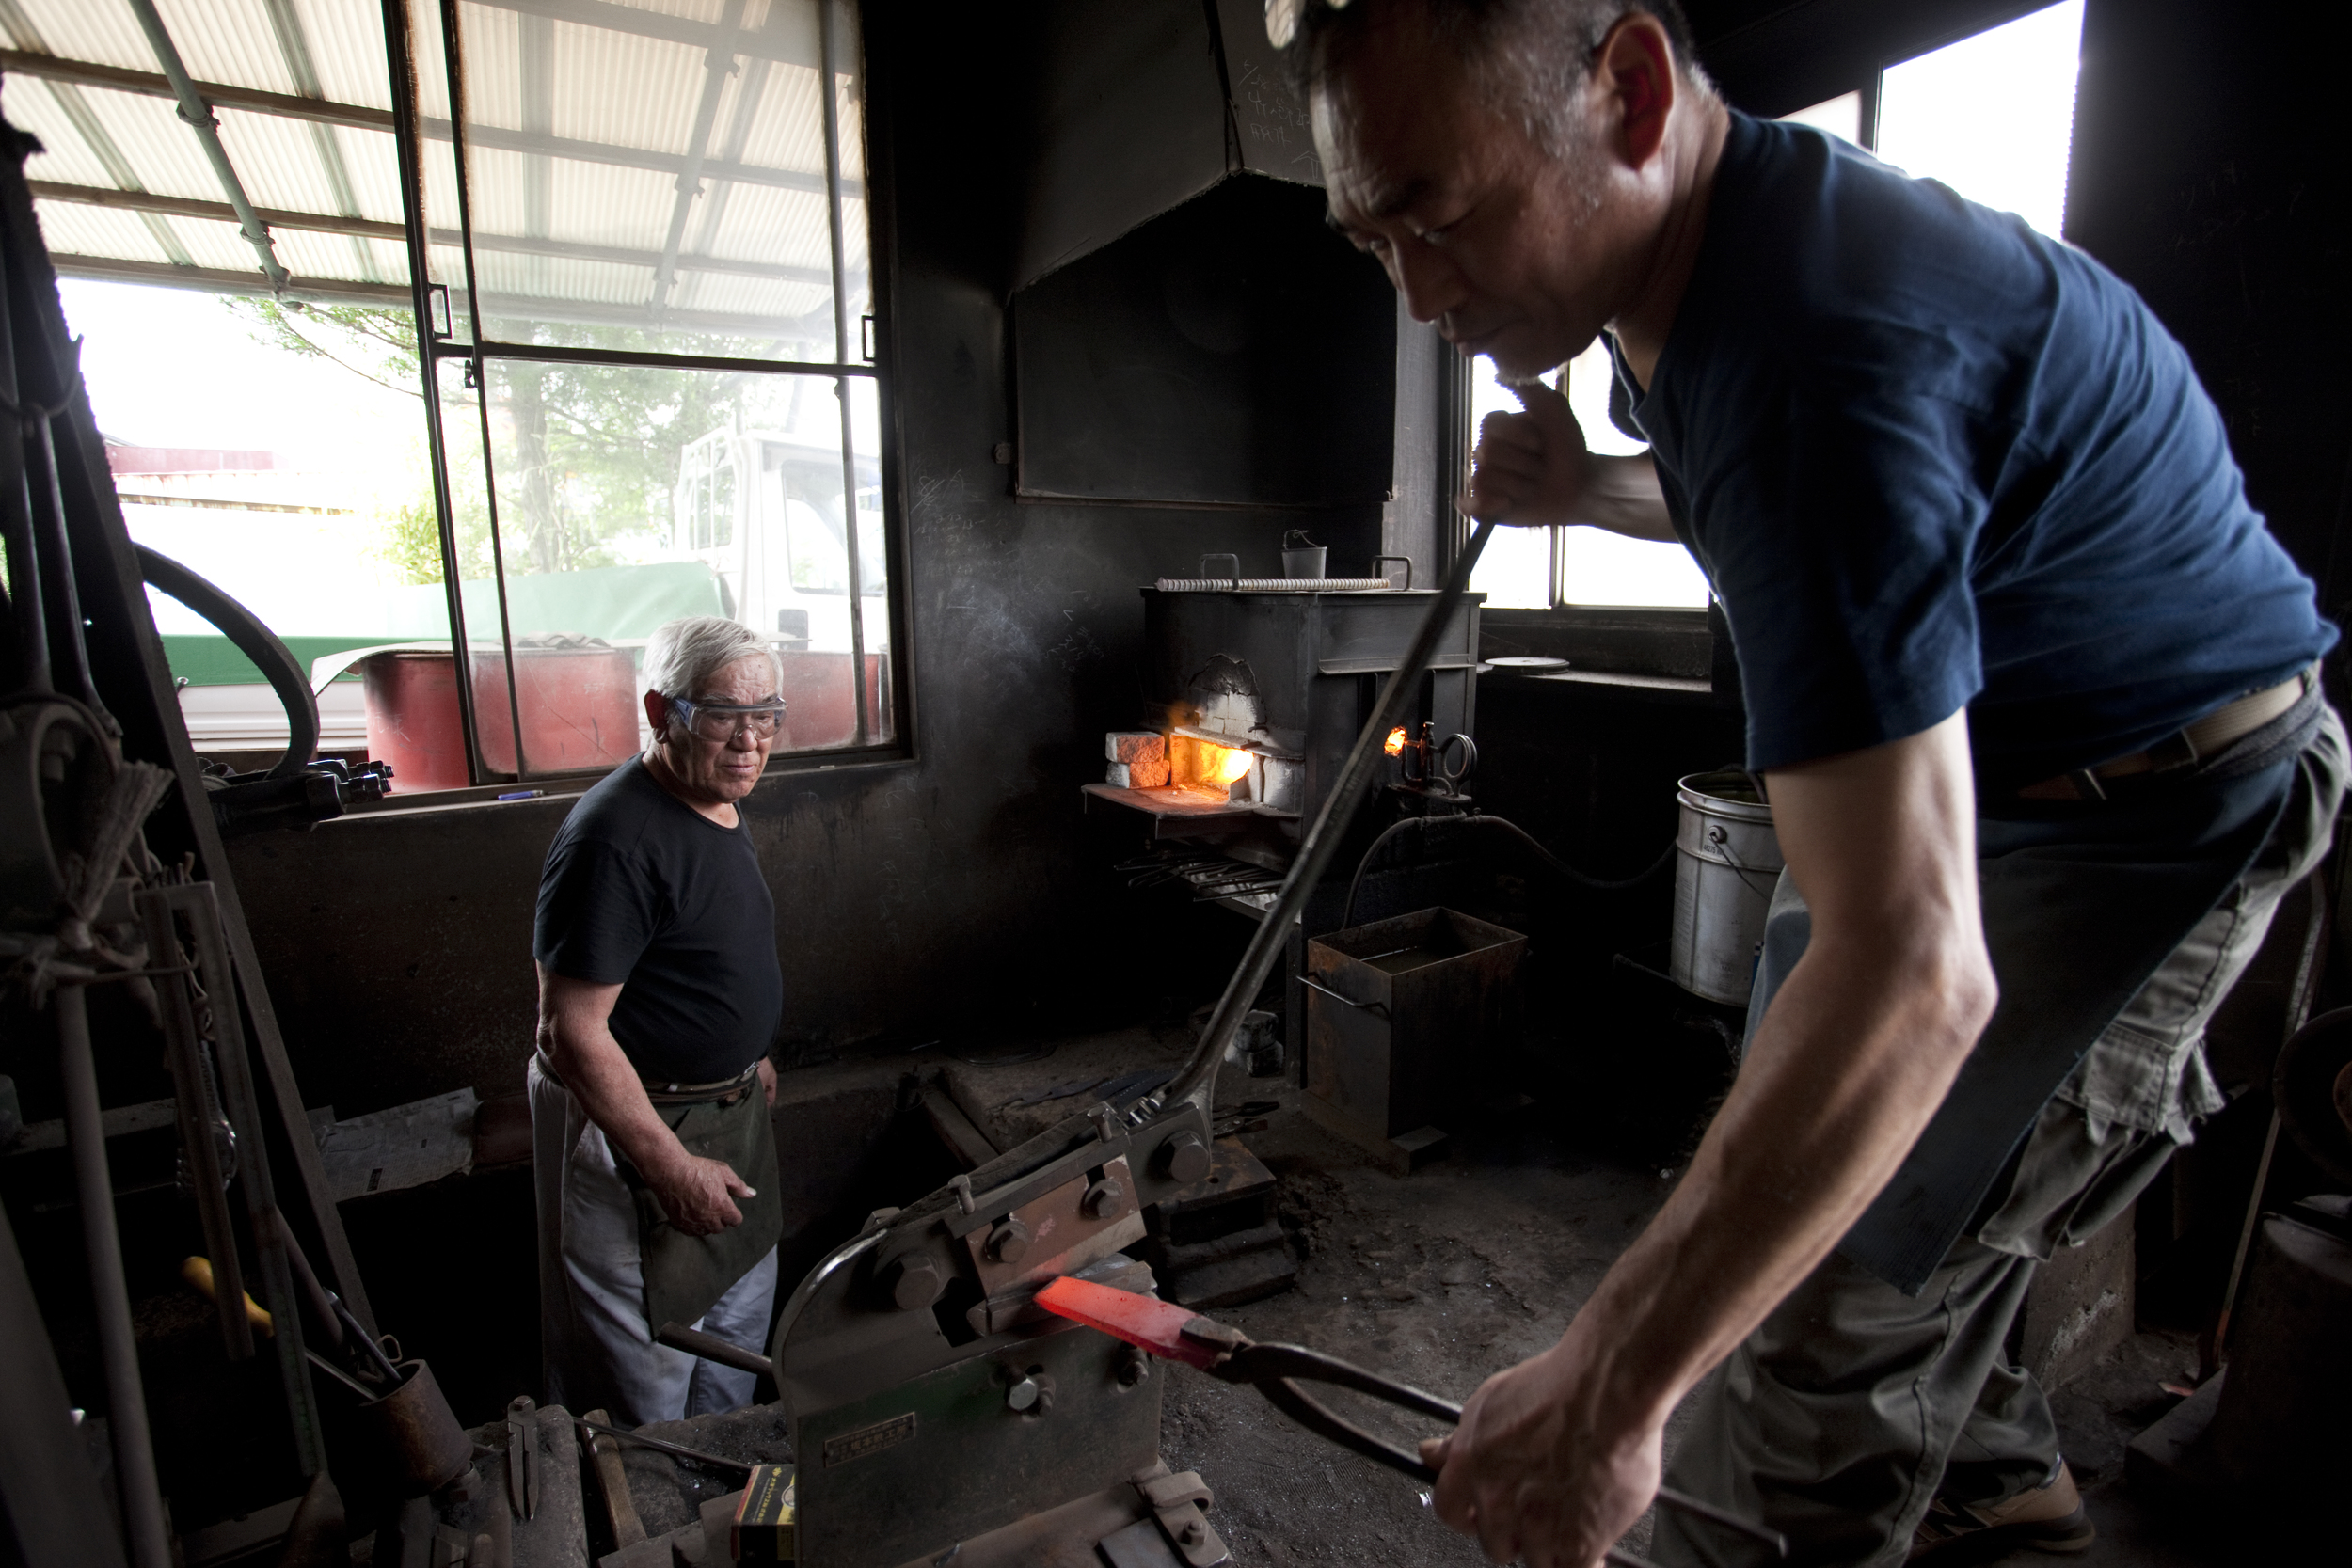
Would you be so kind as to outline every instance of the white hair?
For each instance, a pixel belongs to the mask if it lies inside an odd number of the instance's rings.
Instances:
[[[646,645],[642,674],[647,689],[669,698],[693,699],[699,689],[722,669],[748,657],[765,657],[771,672],[780,676],[773,652],[755,631],[739,622],[722,617],[699,616],[670,621],[656,629]]]

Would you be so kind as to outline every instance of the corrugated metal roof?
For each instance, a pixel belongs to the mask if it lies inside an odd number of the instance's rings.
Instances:
[[[458,12],[466,71],[476,261],[487,311],[507,321],[636,324],[659,331],[803,339],[828,309],[830,265],[820,98],[818,0],[464,0]],[[402,216],[379,0],[156,0],[173,44],[213,108],[243,196],[264,216],[294,295],[398,301],[405,280],[405,251],[379,230]],[[60,272],[267,292],[265,277],[197,135],[183,122],[128,0],[17,0],[0,10],[0,43],[20,53],[0,105],[45,147],[27,166]],[[437,7],[416,7],[428,227],[436,279],[462,286],[462,258],[448,242],[460,218],[441,82]],[[858,77],[849,73],[834,86],[843,129],[851,295],[866,296]],[[836,5],[845,62],[857,59],[852,8]]]

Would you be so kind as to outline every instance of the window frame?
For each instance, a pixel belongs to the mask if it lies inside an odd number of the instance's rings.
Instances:
[[[440,400],[441,366],[462,365],[467,385],[486,391],[492,361],[832,378],[842,391],[842,457],[855,732],[850,745],[771,754],[762,775],[913,761],[912,641],[904,591],[904,503],[898,477],[898,428],[890,364],[887,182],[877,178],[875,98],[864,19],[859,15],[856,67],[867,106],[858,120],[866,144],[863,177],[868,279],[866,313],[853,318],[847,305],[841,131],[831,93],[822,96],[835,360],[790,360],[513,342],[485,336],[476,277],[466,116],[453,114],[448,137],[456,178],[458,237],[467,293],[463,325],[430,266],[427,215],[422,209],[424,147],[413,5],[437,5],[441,20],[441,71],[453,88],[462,82],[463,55],[453,20],[457,0],[385,0],[383,11],[410,291],[451,641],[468,668],[455,686],[471,784],[464,788],[394,796],[361,810],[410,810],[471,803],[528,784],[586,786],[610,768],[537,768],[524,751],[516,682],[507,679],[507,719],[516,741],[514,768],[495,768],[485,762],[461,585],[450,438]],[[861,377],[874,386],[878,418],[874,459],[882,505],[882,593],[866,594],[858,540],[859,453],[851,438],[849,385]],[[501,656],[515,669],[488,397],[476,403]],[[842,70],[835,7],[857,10],[855,0],[816,0],[826,74],[836,77]],[[870,707],[864,663],[885,650],[876,708]],[[886,640],[878,648],[864,633],[869,608],[879,602]],[[739,472],[733,488],[738,501],[748,492]],[[715,489],[714,465],[700,479]]]
[[[1481,657],[1523,656],[1558,657],[1597,676],[1626,675],[1687,682],[1709,680],[1728,651],[1714,647],[1725,636],[1718,607],[1594,605],[1565,601],[1563,595],[1563,524],[1548,527],[1550,549],[1547,606],[1482,609]],[[1466,485],[1473,448],[1471,373],[1457,356],[1444,393],[1449,404],[1439,471],[1461,475]],[[1819,102],[1831,102],[1850,92],[1857,94],[1859,146],[1875,151],[1885,63],[1879,64],[1861,80],[1828,94]],[[1473,524],[1457,512],[1446,539],[1452,555],[1466,546]]]

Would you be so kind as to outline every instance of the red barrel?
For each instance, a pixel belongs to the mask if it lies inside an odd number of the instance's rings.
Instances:
[[[631,657],[626,650],[604,648],[517,649],[518,680],[514,699],[522,720],[523,759],[533,774],[611,768],[638,751],[640,708]],[[470,783],[457,695],[454,656],[449,652],[404,651],[373,654],[361,663],[370,756],[392,765],[397,793],[466,787]],[[492,775],[517,771],[504,657],[493,652],[472,657],[472,689],[485,766]]]

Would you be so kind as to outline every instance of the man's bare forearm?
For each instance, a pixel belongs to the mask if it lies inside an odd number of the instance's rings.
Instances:
[[[1677,540],[1651,459],[1645,454],[1630,455],[1587,455],[1584,483],[1577,500],[1575,521],[1641,540],[1673,542]]]
[[[1991,1008],[1990,983],[1966,963],[1853,946],[1812,948],[1776,994],[1734,1086],[1680,1187],[1581,1312],[1560,1349],[1584,1362],[1597,1417],[1609,1425],[1656,1422],[1827,1255],[1893,1173],[1942,1101]]]
[[[564,1085],[611,1143],[640,1172],[649,1178],[689,1157],[687,1150],[654,1109],[640,1078],[608,1028],[559,1018],[541,1022],[540,1039]]]

